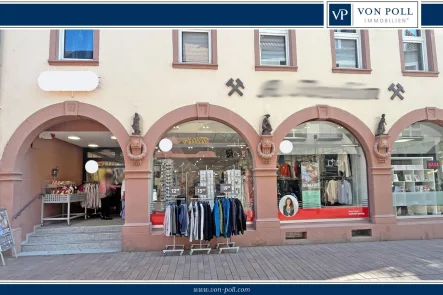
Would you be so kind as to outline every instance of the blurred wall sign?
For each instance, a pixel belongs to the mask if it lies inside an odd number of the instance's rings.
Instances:
[[[176,196],[181,195],[181,191],[180,187],[172,187],[170,191],[170,195],[172,196]]]
[[[220,187],[220,192],[223,193],[232,193],[232,185],[230,184],[221,184]]]
[[[95,90],[99,84],[99,78],[96,73],[89,71],[46,71],[42,72],[38,78],[38,84],[41,89],[45,91],[82,91],[86,92]]]
[[[207,188],[202,186],[196,186],[195,189],[195,194],[197,195],[201,195],[206,196],[207,192]]]
[[[377,88],[366,88],[358,87],[360,84],[349,82],[340,87],[325,86],[314,80],[301,80],[297,82],[293,82],[287,83],[280,80],[268,80],[263,83],[261,87],[260,92],[257,96],[260,97],[279,97],[283,96],[304,97],[316,97],[320,98],[343,99],[365,100],[374,99],[378,99],[380,90]]]

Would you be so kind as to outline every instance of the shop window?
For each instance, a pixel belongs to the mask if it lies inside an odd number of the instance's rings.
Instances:
[[[99,30],[51,30],[50,47],[50,54],[49,63],[53,65],[61,64],[66,65],[84,64],[89,65],[98,65],[99,41]]]
[[[432,123],[425,122],[421,122],[412,125],[405,129],[397,139],[393,148],[391,160],[392,170],[392,186],[394,209],[396,216],[400,218],[405,218],[433,216],[441,216],[443,211],[443,173],[442,169],[443,149],[443,127]]]
[[[413,76],[415,75],[420,76],[436,76],[438,73],[435,46],[435,38],[432,30],[426,30],[408,29],[399,31],[400,45],[400,53],[402,65],[402,71],[404,75]]]
[[[245,140],[233,129],[223,124],[214,121],[200,120],[185,123],[175,126],[163,136],[172,142],[172,148],[168,151],[162,151],[161,140],[155,151],[153,165],[153,185],[151,195],[151,222],[156,226],[163,225],[165,205],[168,201],[179,199],[189,203],[195,200],[207,200],[212,204],[215,199],[226,197],[238,198],[242,204],[248,221],[252,221],[254,217],[254,196],[251,153]]]
[[[277,205],[279,219],[284,222],[307,220],[363,218],[368,217],[367,169],[365,156],[359,142],[348,130],[332,122],[320,121],[303,123],[290,131],[280,146],[280,152],[278,156]]]
[[[217,34],[216,30],[173,30],[173,68],[206,69],[218,69],[217,60]]]
[[[332,66],[333,68],[333,72],[352,73],[371,73],[370,65],[369,44],[368,32],[365,30],[358,30],[340,29],[331,31]]]
[[[285,71],[297,71],[296,59],[295,30],[275,30],[255,30],[255,44],[256,66],[256,70]]]

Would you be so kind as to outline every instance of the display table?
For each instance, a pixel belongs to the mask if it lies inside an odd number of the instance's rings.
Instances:
[[[82,202],[86,202],[86,194],[76,193],[78,194],[44,194],[42,198],[41,213],[41,225],[43,226],[44,221],[66,220],[69,226],[70,224],[70,220],[84,216],[87,220],[87,209],[86,205],[84,213],[71,213],[71,203]],[[48,217],[44,217],[44,208],[45,204],[62,204],[62,214],[57,215]],[[65,215],[64,211],[64,205],[67,204],[67,211]]]

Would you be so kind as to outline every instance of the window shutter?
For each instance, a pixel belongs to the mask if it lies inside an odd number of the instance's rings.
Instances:
[[[182,62],[203,63],[210,63],[209,58],[209,34],[206,32],[182,32]]]

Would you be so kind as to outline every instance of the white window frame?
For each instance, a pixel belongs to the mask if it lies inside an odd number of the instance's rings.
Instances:
[[[266,36],[270,36],[268,35],[275,36],[283,36],[285,39],[285,53],[286,65],[272,65],[275,66],[283,66],[281,67],[287,66],[291,66],[290,62],[289,43],[289,31],[287,30],[259,30],[259,41],[258,39],[259,45],[259,51],[260,65],[268,66],[270,65],[266,65],[262,64],[261,55],[262,55],[261,40],[261,36],[265,35]]]
[[[334,30],[334,47],[335,45],[335,41],[338,41],[338,43],[341,47],[341,40],[356,40],[357,60],[357,68],[362,70],[363,66],[362,48],[361,35],[361,31],[357,29],[355,33],[339,32],[335,32]],[[335,57],[337,63],[337,52]],[[339,67],[342,68],[349,68],[347,67]]]
[[[416,66],[417,69],[412,71],[428,71],[428,63],[426,38],[426,34],[425,30],[417,30],[421,32],[421,36],[418,37],[414,36],[406,36],[405,31],[406,33],[406,30],[402,30],[402,36],[403,42],[402,46],[403,54],[405,54],[404,49],[405,43],[413,43],[422,44],[422,56],[423,70],[419,70],[418,67],[418,63],[407,63],[405,62],[405,71],[411,71],[406,69],[407,66]]]
[[[84,59],[66,58],[64,56],[64,49],[65,31],[66,30],[63,29],[59,30],[59,42],[58,47],[59,51],[58,56],[59,56],[59,60],[81,60],[79,61],[86,60],[93,60],[93,58],[89,59]],[[93,53],[95,49],[93,44],[93,46]],[[94,37],[94,31],[93,33],[93,39]],[[94,53],[93,54],[94,56]]]
[[[178,47],[179,57],[178,61],[181,63],[202,64],[212,64],[212,34],[211,30],[195,29],[188,29],[184,30],[179,30],[178,39]],[[207,63],[187,62],[183,61],[183,46],[182,41],[183,43],[183,39],[182,37],[184,32],[192,32],[207,33],[208,37],[208,55],[209,59]]]

